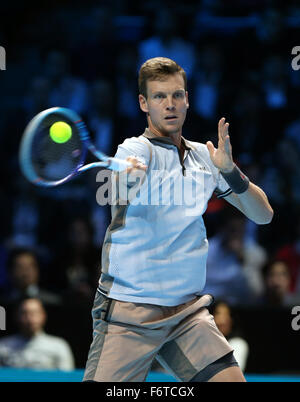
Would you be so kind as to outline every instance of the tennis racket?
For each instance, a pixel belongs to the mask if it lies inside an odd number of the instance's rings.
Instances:
[[[115,158],[110,157],[94,147],[85,124],[77,113],[69,109],[60,107],[55,107],[43,111],[38,114],[30,121],[25,130],[21,140],[19,154],[19,160],[22,173],[33,184],[46,187],[58,186],[69,181],[83,172],[95,167],[100,168],[105,168],[117,171],[122,171],[133,165],[129,162]],[[69,127],[69,138],[63,141],[57,141],[50,135],[53,124],[59,122],[66,123]],[[101,161],[87,164],[84,165],[88,150]]]

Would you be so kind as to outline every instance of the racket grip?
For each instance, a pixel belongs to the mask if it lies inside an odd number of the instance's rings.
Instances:
[[[123,171],[127,169],[128,167],[132,167],[132,164],[129,162],[128,161],[116,158],[109,158],[108,161],[109,165],[107,167],[112,170],[117,171]]]

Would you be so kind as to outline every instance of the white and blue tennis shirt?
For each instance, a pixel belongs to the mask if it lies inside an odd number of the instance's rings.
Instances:
[[[125,159],[129,156],[135,156],[149,167],[136,196],[125,205],[112,205],[112,220],[106,232],[102,250],[102,271],[99,282],[99,291],[116,300],[171,306],[182,304],[201,294],[206,278],[206,263],[208,251],[208,241],[202,216],[206,210],[208,202],[214,191],[219,198],[229,195],[232,191],[212,162],[205,144],[187,141],[182,137],[185,153],[182,161],[178,147],[169,138],[156,136],[147,128],[142,136],[127,138],[117,149],[116,157]]]

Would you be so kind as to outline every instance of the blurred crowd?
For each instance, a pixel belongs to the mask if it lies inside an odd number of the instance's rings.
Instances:
[[[204,218],[207,226],[210,248],[208,263],[206,291],[233,307],[250,306],[290,307],[300,302],[300,121],[299,104],[300,72],[292,69],[292,47],[299,45],[300,7],[295,0],[287,3],[263,0],[201,0],[187,4],[177,1],[165,1],[130,2],[120,0],[112,2],[88,2],[82,5],[65,2],[53,3],[47,9],[37,6],[33,9],[22,6],[18,13],[8,5],[3,6],[7,15],[0,29],[0,44],[7,49],[7,71],[0,71],[0,157],[2,168],[0,251],[0,305],[17,305],[25,297],[39,298],[45,306],[61,306],[67,301],[79,305],[91,306],[101,269],[101,247],[110,216],[109,207],[99,207],[96,201],[96,171],[91,171],[63,187],[52,189],[35,188],[23,178],[18,165],[18,146],[25,126],[36,113],[53,106],[69,107],[79,113],[86,122],[96,146],[112,156],[125,138],[142,134],[147,120],[138,107],[137,73],[142,63],[150,57],[165,56],[176,60],[187,72],[190,107],[182,135],[188,139],[201,142],[216,141],[218,120],[224,116],[230,124],[230,133],[235,161],[250,178],[266,192],[275,213],[272,223],[266,226],[256,226],[227,206],[225,202],[212,197]],[[18,26],[10,24],[13,17]]]

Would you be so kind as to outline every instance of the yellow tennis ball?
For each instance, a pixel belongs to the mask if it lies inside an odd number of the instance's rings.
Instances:
[[[64,143],[71,139],[72,133],[72,129],[69,124],[61,121],[53,124],[50,128],[50,136],[53,141],[57,143]]]

